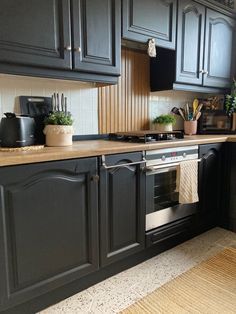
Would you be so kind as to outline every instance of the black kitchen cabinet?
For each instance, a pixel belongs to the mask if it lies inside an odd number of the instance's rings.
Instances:
[[[176,20],[176,13],[177,1],[175,0],[168,1],[158,0],[149,0],[145,1],[139,0],[131,1],[133,0],[123,0],[122,15],[123,19],[122,26],[122,38],[143,43],[146,43],[149,39],[154,38],[157,46],[163,47],[171,49],[175,49]]]
[[[232,79],[232,65],[233,37],[235,26],[235,21],[231,18],[220,13],[207,8],[193,1],[184,0],[179,2],[178,21],[177,52],[176,81],[189,84],[196,84],[204,86],[224,88],[229,87]],[[205,42],[204,39],[204,30],[205,32]]]
[[[98,235],[97,180],[97,158],[88,158],[86,159],[41,163],[36,164],[6,167],[0,169],[1,202],[0,213],[0,311],[36,297],[86,275],[98,269]]]
[[[221,208],[221,197],[222,172],[224,145],[225,144],[219,143],[215,144],[207,144],[199,146],[199,156],[201,159],[199,166],[199,230],[204,230],[216,226],[219,221],[220,214]]]
[[[120,0],[115,1],[111,0],[43,0],[39,1],[35,0],[4,0],[0,2],[1,17],[0,24],[0,71],[4,73],[19,74],[50,77],[115,83],[120,73],[120,62],[121,48],[120,44],[121,30],[121,17]]]
[[[101,0],[97,1],[91,0],[73,0],[72,14],[73,16],[73,59],[74,69],[80,71],[101,73],[102,74],[120,74],[120,21],[121,17],[120,10],[120,1],[106,0]]]
[[[236,184],[235,186],[236,178],[236,143],[227,143],[227,147],[225,164],[224,171],[224,183],[223,190],[222,205],[223,203],[221,214],[221,226],[230,230],[236,232]]]
[[[203,86],[222,87],[230,87],[234,73],[232,68],[233,60],[236,57],[233,53],[235,45],[234,44],[235,20],[231,18],[219,13],[209,9],[207,9],[206,14],[206,26],[205,39],[204,62]]]
[[[0,0],[0,7],[1,14],[0,25],[0,62],[53,68],[68,69],[72,68],[71,56],[70,13],[69,0],[17,0]]]
[[[150,63],[151,87],[151,91],[164,90],[171,90],[169,89],[211,93],[219,93],[224,94],[231,85],[231,82],[234,75],[235,67],[233,50],[234,44],[235,20],[232,18],[216,10],[212,10],[201,4],[191,0],[179,1],[178,10],[178,25],[176,51],[170,51],[166,49],[159,49],[157,58],[151,58]]]
[[[185,0],[179,1],[178,16],[178,24],[177,43],[176,66],[176,81],[184,83],[195,84],[202,84],[203,75],[202,71],[200,71],[203,64],[204,31],[205,19],[205,7],[193,1]]]
[[[101,168],[100,173],[100,242],[100,253],[101,265],[104,266],[140,251],[144,249],[145,237],[145,210],[144,206],[145,190],[145,176],[140,165],[129,165],[120,167],[117,165],[137,162],[142,160],[142,153],[131,153],[127,154],[122,154],[106,156],[106,164],[109,166],[118,166],[110,169]]]

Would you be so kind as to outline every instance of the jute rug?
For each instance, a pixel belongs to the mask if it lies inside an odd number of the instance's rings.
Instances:
[[[124,314],[163,313],[174,314],[183,313],[206,313],[210,314],[223,313],[228,314],[232,313],[236,314],[236,248],[227,248],[219,253],[215,256],[203,262],[169,282],[123,311],[120,313]]]

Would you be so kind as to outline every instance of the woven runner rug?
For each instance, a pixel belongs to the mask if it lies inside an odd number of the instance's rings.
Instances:
[[[167,283],[150,294],[121,312],[123,314],[164,313],[171,314],[186,313],[231,314],[236,314],[236,248],[226,248],[215,256],[203,262],[169,282]]]

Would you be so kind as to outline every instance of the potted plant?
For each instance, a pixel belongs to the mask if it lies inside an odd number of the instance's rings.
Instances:
[[[227,95],[226,94],[225,101],[225,107],[227,114],[231,115],[232,114],[236,111],[236,81],[234,78],[233,81],[231,89],[231,93]]]
[[[72,127],[73,121],[70,113],[65,111],[61,111],[57,110],[59,111],[53,111],[45,118],[44,122],[45,124],[44,133],[46,137],[46,145],[49,146],[68,146],[72,145],[72,135],[74,134],[73,125]]]
[[[226,95],[225,98],[225,109],[228,115],[231,116],[232,122],[232,131],[235,131],[236,127],[236,81],[234,78],[233,81],[231,89],[231,93]]]
[[[157,116],[157,117],[153,119],[153,124],[155,125],[155,129],[160,132],[169,132],[173,130],[173,126],[176,122],[176,119],[174,115],[170,114],[165,114],[167,115],[163,115]]]

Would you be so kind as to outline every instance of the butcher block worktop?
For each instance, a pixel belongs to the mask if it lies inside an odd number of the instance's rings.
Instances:
[[[0,166],[7,166],[20,164],[24,164],[57,160],[61,160],[85,157],[97,156],[120,153],[148,150],[172,147],[186,146],[190,145],[226,142],[236,142],[236,135],[196,135],[194,136],[187,136],[183,139],[174,141],[166,141],[155,143],[146,144],[121,142],[105,140],[100,140],[78,141],[74,142],[72,146],[66,147],[46,147],[42,149],[34,151],[10,152],[0,152]]]

